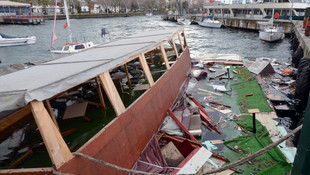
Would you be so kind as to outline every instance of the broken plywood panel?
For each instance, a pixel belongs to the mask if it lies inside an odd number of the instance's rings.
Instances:
[[[198,174],[196,173],[202,171],[202,168],[210,158],[212,154],[212,153],[205,148],[203,147],[201,147],[188,161],[180,170],[177,174]]]
[[[269,135],[271,138],[273,142],[277,141],[276,137],[274,136],[279,136],[280,132],[278,131],[277,127],[274,122],[274,119],[278,118],[275,112],[262,112],[260,113],[256,113],[256,119],[261,122],[262,125],[265,126],[269,133]]]
[[[260,74],[273,73],[275,72],[272,66],[269,61],[260,59],[257,60],[248,68],[250,72],[254,73],[255,74]]]
[[[73,118],[80,117],[84,116],[87,108],[88,103],[86,102],[82,103],[81,103],[70,105],[72,106],[67,106],[67,107],[64,114],[63,119],[68,119]]]

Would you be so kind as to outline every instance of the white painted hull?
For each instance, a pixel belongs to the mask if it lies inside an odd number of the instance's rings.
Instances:
[[[36,37],[34,36],[30,36],[32,37],[16,38],[0,38],[0,47],[5,46],[17,46],[21,45],[34,44],[36,43]]]
[[[216,28],[220,28],[222,25],[223,24],[219,21],[215,20],[206,20],[202,21],[198,21],[198,24],[203,27]]]
[[[260,31],[259,34],[259,39],[264,40],[262,41],[274,42],[280,40],[282,40],[284,37],[285,36],[283,32],[272,32]]]
[[[259,34],[259,39],[262,39],[260,40],[271,42],[281,40],[284,38],[284,33],[278,32],[274,33],[272,32],[268,32],[260,31]]]

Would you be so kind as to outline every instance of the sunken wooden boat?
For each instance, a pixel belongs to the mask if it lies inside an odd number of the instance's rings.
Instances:
[[[13,120],[17,121],[26,116],[32,116],[35,120],[53,165],[53,167],[44,168],[16,169],[1,170],[0,174],[45,174],[54,171],[71,174],[96,174],[100,172],[104,174],[126,174],[128,173],[111,167],[99,164],[83,157],[74,155],[70,150],[61,135],[50,105],[49,101],[61,94],[87,81],[95,80],[99,88],[100,104],[104,109],[105,105],[102,93],[106,94],[115,112],[117,117],[80,148],[76,152],[125,168],[131,169],[156,133],[166,116],[169,109],[175,100],[187,76],[191,66],[190,55],[183,28],[144,32],[97,46],[84,52],[54,60],[9,74],[0,77],[0,84],[6,86],[0,86],[0,111],[16,110],[0,122],[5,124],[5,120]],[[146,90],[133,104],[126,108],[110,75],[110,71],[116,67],[123,66],[135,59],[139,61],[147,81]],[[155,52],[160,53],[166,69],[161,77],[154,82],[146,56]],[[194,157],[196,153],[202,151],[201,145],[191,136],[189,140],[192,145],[196,145],[180,165],[184,167],[188,160]],[[167,50],[174,52],[176,58],[174,62],[169,62],[167,56]],[[0,133],[4,133],[10,126],[3,125]],[[175,174],[181,170],[169,171]],[[101,93],[100,85],[104,89]],[[171,45],[170,49],[165,46]],[[127,73],[128,82],[130,81]]]

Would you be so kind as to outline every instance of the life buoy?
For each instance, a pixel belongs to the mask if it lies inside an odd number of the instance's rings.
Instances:
[[[65,46],[70,44],[71,43],[67,42],[63,45]]]

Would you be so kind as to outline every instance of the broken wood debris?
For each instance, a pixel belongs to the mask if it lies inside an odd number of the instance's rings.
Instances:
[[[201,105],[194,97],[190,97],[199,108],[200,110],[200,115],[203,120],[208,123],[208,125],[218,133],[221,134],[221,133],[217,128],[215,125],[215,122],[214,121],[208,114]]]
[[[207,90],[200,88],[197,89],[201,91],[202,91],[215,95],[222,96],[222,94],[221,94]]]

